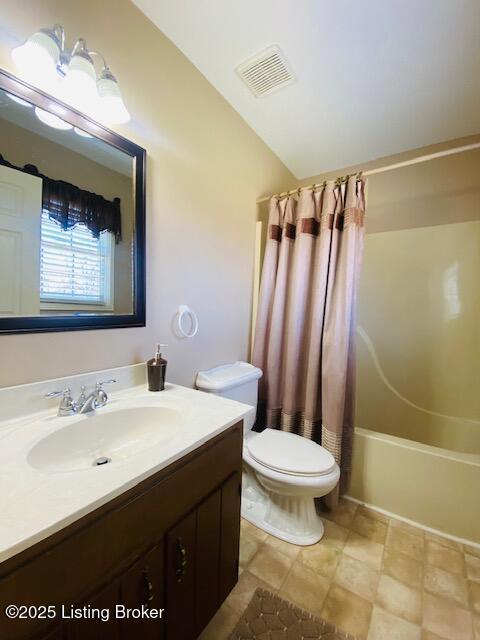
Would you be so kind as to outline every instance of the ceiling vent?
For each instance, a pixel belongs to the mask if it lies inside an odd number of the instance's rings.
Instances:
[[[273,45],[264,50],[240,64],[236,69],[237,73],[251,91],[257,97],[261,97],[273,93],[273,92],[294,82],[295,77],[282,52],[278,46]]]

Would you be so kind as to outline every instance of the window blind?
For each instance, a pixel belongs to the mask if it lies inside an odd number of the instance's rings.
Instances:
[[[43,211],[41,219],[40,282],[40,299],[45,302],[53,302],[102,305],[107,304],[109,295],[108,269],[107,260],[109,260],[109,233],[102,233],[99,238],[93,237],[91,231],[81,224],[65,231],[58,223],[50,219],[47,211]]]

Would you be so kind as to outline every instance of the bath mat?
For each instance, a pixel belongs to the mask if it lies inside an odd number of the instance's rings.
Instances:
[[[356,640],[355,637],[340,630],[332,624],[322,619],[315,617],[283,599],[264,589],[257,588],[249,604],[228,640]]]

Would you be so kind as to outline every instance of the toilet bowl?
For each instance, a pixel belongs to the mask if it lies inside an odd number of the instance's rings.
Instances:
[[[260,433],[251,432],[245,440],[243,449],[244,473],[242,495],[242,514],[245,518],[269,533],[286,541],[299,545],[315,544],[323,536],[323,522],[316,512],[314,498],[323,496],[330,492],[339,481],[340,471],[332,455],[319,445],[298,435],[271,429],[267,429]],[[290,462],[286,461],[286,452],[290,457]]]
[[[252,413],[244,419],[243,469],[241,515],[256,526],[281,539],[297,545],[309,545],[320,541],[324,531],[322,521],[316,512],[314,499],[325,495],[331,491],[339,481],[340,471],[332,455],[317,443],[295,434],[268,428],[261,432],[251,431],[255,419],[258,391],[258,380],[262,374],[261,370],[245,362],[238,362],[198,373],[196,384],[198,389],[252,405]]]

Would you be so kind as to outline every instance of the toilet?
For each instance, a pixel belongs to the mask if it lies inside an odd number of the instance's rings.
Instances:
[[[322,521],[316,512],[314,498],[323,496],[330,492],[339,481],[340,471],[333,457],[326,449],[314,442],[295,434],[268,428],[261,432],[251,431],[255,420],[258,392],[258,379],[263,375],[261,370],[245,362],[236,362],[200,372],[195,383],[198,389],[244,403],[252,406],[252,412],[244,418],[243,472],[241,511],[242,517],[273,536],[297,545],[310,545],[320,541],[324,530]]]

